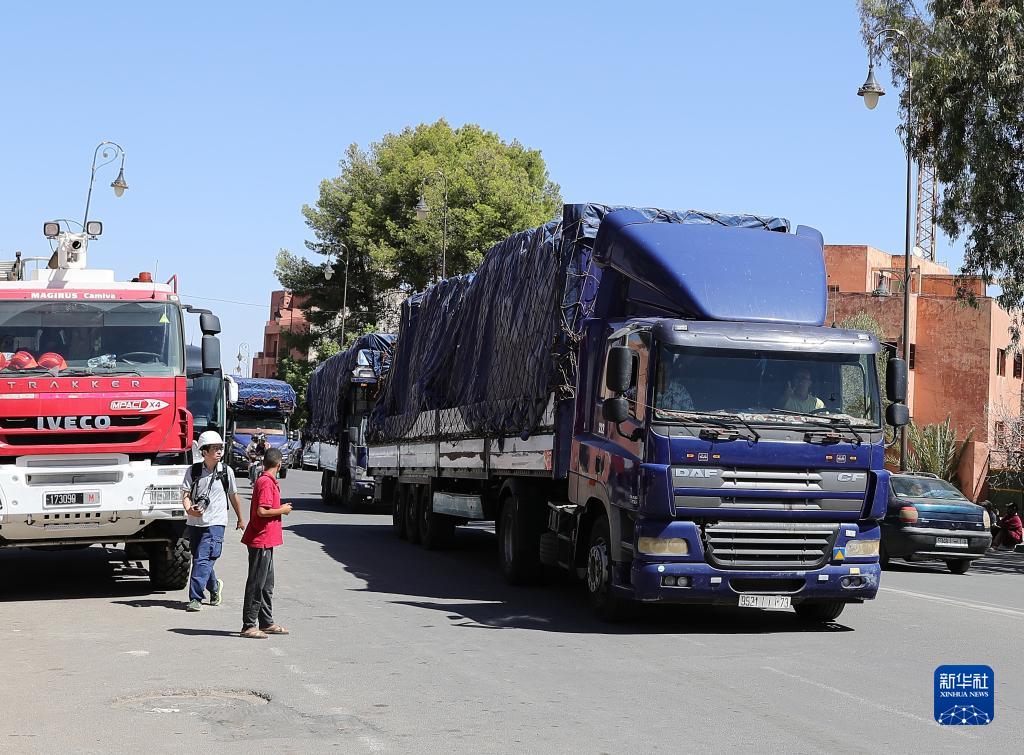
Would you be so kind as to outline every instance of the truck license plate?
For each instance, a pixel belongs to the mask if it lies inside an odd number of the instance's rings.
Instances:
[[[100,503],[100,496],[99,491],[77,491],[75,492],[56,492],[46,493],[45,498],[45,506],[51,506],[80,505],[95,505]]]
[[[791,607],[791,598],[787,596],[757,595],[751,595],[741,594],[739,597],[739,607],[745,607],[771,609],[787,609]]]
[[[964,548],[968,547],[968,540],[965,538],[936,537],[936,545],[942,547],[951,547]]]

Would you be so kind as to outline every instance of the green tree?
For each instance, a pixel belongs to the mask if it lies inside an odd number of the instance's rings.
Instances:
[[[338,352],[339,348],[337,342],[329,338],[322,338],[315,343],[316,360],[297,360],[288,353],[279,360],[277,378],[290,384],[296,393],[297,399],[296,409],[292,417],[291,426],[296,429],[304,427],[308,420],[308,412],[306,406],[306,396],[310,377],[318,365]]]
[[[949,417],[943,423],[919,426],[912,424],[908,427],[909,439],[908,470],[916,472],[926,472],[934,474],[945,480],[958,484],[957,469],[967,447],[973,438],[974,430],[970,430],[962,442],[958,442]]]
[[[282,250],[277,257],[277,277],[287,289],[310,296],[306,316],[318,328],[336,333],[342,305],[346,254],[341,244],[348,249],[347,336],[375,325],[393,292],[421,289],[439,276],[447,193],[446,276],[475,271],[486,249],[507,235],[555,218],[562,207],[558,184],[550,182],[540,151],[528,149],[516,141],[505,142],[496,134],[472,124],[453,129],[443,120],[388,134],[365,150],[354,144],[348,148],[338,177],[321,181],[317,203],[303,207],[303,213],[315,239],[306,242],[307,249],[325,256],[335,272],[330,282],[324,280],[324,268],[308,262],[290,251]],[[431,210],[426,221],[417,220],[414,208],[422,194]]]
[[[954,240],[966,234],[963,275],[979,275],[988,283],[1000,283],[999,304],[1011,312],[1024,308],[1024,84],[1024,9],[1020,0],[932,0],[923,5],[920,0],[859,0],[863,35],[867,44],[879,30],[892,26],[906,33],[913,42],[913,126],[912,153],[919,159],[933,160],[943,191],[937,220],[943,231]],[[901,106],[905,113],[909,102],[906,85],[907,47],[890,34],[879,38],[877,58],[889,59],[895,84],[901,91]],[[1015,340],[1020,335],[1016,324],[1011,332]]]
[[[839,327],[844,329],[864,331],[873,333],[881,344],[884,340],[884,333],[880,324],[868,314],[861,312],[848,317],[839,323]],[[883,409],[887,406],[888,402],[885,391],[888,353],[883,346],[876,357],[876,365],[880,387]]]

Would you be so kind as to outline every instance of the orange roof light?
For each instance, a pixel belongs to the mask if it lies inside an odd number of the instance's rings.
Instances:
[[[151,272],[140,272],[138,276],[139,282],[146,283],[153,283]]]

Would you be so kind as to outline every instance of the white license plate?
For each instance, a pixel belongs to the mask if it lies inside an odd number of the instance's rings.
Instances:
[[[99,491],[78,491],[74,492],[50,492],[45,494],[45,506],[51,506],[80,505],[96,505],[100,503],[100,495]]]
[[[936,545],[942,547],[951,547],[964,548],[968,547],[968,540],[964,538],[936,537]]]
[[[771,609],[787,609],[791,607],[791,598],[788,596],[754,595],[741,594],[739,597],[739,607],[745,607]]]

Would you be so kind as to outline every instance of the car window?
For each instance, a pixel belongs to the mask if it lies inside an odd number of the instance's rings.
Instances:
[[[899,498],[919,498],[945,500],[967,501],[966,497],[954,486],[950,483],[940,479],[920,477],[905,477],[895,476],[890,478],[893,492]]]

